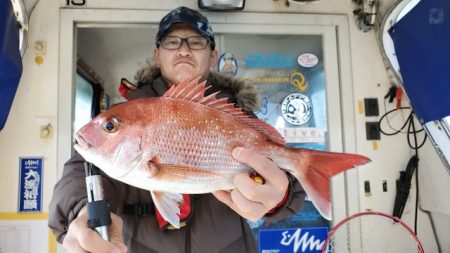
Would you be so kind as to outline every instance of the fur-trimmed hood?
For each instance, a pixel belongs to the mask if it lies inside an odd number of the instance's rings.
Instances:
[[[208,83],[214,84],[224,88],[225,89],[233,91],[236,101],[236,105],[243,109],[245,111],[253,111],[257,109],[260,105],[261,98],[259,92],[255,86],[246,83],[244,80],[228,77],[214,71],[210,71],[208,79]],[[135,76],[135,81],[136,79],[138,89],[146,85],[153,83],[153,81],[161,76],[161,72],[159,67],[153,65],[151,66],[147,66],[138,70]]]

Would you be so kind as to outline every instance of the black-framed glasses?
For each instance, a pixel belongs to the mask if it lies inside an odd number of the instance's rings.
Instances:
[[[189,49],[196,50],[201,50],[206,48],[209,42],[210,41],[206,38],[201,36],[195,36],[184,38],[179,37],[175,36],[164,36],[159,43],[159,45],[165,49],[172,50],[179,49],[184,41],[187,45]]]

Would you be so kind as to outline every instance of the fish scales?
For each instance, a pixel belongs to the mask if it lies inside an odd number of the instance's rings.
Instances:
[[[189,168],[197,168],[195,172],[188,169],[180,171],[182,178],[172,178],[179,183],[186,182],[193,180],[191,185],[195,187],[194,191],[184,187],[185,193],[204,193],[219,189],[220,184],[212,181],[225,179],[230,183],[228,188],[232,188],[232,177],[238,172],[251,171],[248,167],[236,161],[230,154],[235,147],[246,147],[255,149],[255,147],[267,145],[263,143],[264,139],[261,134],[245,126],[232,116],[203,105],[181,100],[170,100],[159,103],[162,108],[153,108],[143,109],[142,113],[148,112],[152,110],[165,112],[154,120],[157,122],[148,122],[146,128],[148,132],[148,143],[153,143],[154,153],[160,155],[164,163],[175,164]],[[213,174],[203,173],[205,171],[215,172]],[[171,114],[171,110],[178,112]],[[218,177],[213,175],[223,175]],[[199,189],[204,186],[204,190]]]

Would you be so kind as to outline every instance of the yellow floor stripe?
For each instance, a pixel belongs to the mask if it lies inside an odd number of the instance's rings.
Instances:
[[[56,253],[56,239],[52,231],[49,228],[49,239],[48,243],[49,249],[49,253]]]
[[[13,213],[3,212],[5,213],[0,213],[0,220],[41,220],[48,219],[48,213]]]

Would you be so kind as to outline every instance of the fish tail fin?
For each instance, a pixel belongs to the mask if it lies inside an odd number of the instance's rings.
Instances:
[[[331,219],[330,185],[329,181],[331,177],[356,166],[363,165],[371,160],[367,157],[355,154],[336,153],[330,152],[301,149],[289,149],[290,151],[288,157],[282,158],[279,164],[281,167],[287,170],[297,178],[310,199],[322,215],[327,219]]]

